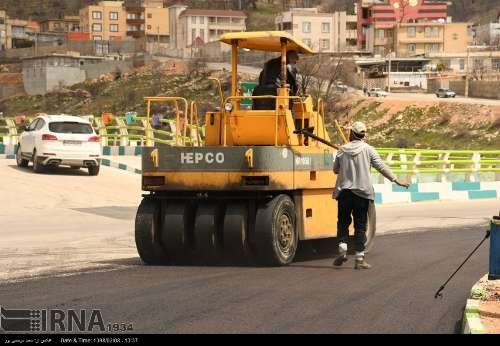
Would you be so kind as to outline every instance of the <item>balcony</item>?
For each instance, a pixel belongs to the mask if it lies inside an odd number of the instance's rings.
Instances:
[[[374,45],[377,46],[383,46],[392,45],[393,43],[393,39],[392,37],[388,37],[382,38],[376,37],[374,41]]]
[[[357,31],[355,30],[346,30],[346,39],[357,39]]]
[[[141,19],[137,18],[135,19],[127,19],[126,22],[128,25],[138,25],[145,24],[145,19]]]
[[[245,24],[244,22],[242,23],[209,23],[208,26],[209,29],[220,30],[244,30],[245,28]]]
[[[438,35],[440,36],[430,37],[421,36],[411,37],[406,36],[400,37],[398,37],[398,41],[401,43],[442,43],[444,39],[442,35]]]

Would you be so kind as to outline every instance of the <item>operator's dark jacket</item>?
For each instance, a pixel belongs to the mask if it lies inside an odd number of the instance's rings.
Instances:
[[[267,61],[259,77],[259,85],[261,86],[268,87],[272,86],[276,88],[280,87],[281,83],[281,57],[280,57]],[[296,73],[295,69],[291,65],[287,65],[287,82],[290,86],[291,91],[291,95],[296,95],[298,89]]]

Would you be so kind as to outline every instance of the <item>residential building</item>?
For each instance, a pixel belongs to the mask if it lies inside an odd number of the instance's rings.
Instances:
[[[433,54],[442,53],[453,54],[466,52],[468,45],[468,23],[450,23],[428,22],[422,22],[418,23],[401,23],[396,25],[393,30],[394,38],[388,38],[382,47],[394,51],[397,57],[427,56]],[[376,36],[375,43],[385,38]]]
[[[397,24],[408,23],[431,22],[436,22],[445,23],[450,20],[447,14],[447,9],[448,5],[446,1],[412,0],[357,0],[357,7],[358,24],[357,33],[358,45],[361,50],[367,50],[379,54],[387,54],[393,47],[394,29]]]
[[[150,6],[145,7],[145,35],[148,42],[169,43],[169,10],[166,8],[153,6],[154,4],[152,2]]]
[[[102,1],[95,5],[90,5],[80,10],[80,27],[82,32],[89,33],[92,40],[122,40],[126,37],[127,29],[127,24],[126,22],[127,14],[123,5],[123,1]]]
[[[428,54],[429,59],[431,59],[431,64],[435,69],[439,66],[444,67],[449,71],[459,74],[464,74],[468,72],[472,74],[488,74],[494,72],[500,72],[500,50],[494,49],[481,49],[469,48],[468,52],[466,51],[453,53],[445,52]]]
[[[330,53],[357,50],[357,17],[354,15],[350,15],[345,12],[325,13],[319,12],[317,8],[294,8],[290,10],[282,13],[276,17],[275,22],[277,29],[286,31],[309,46],[314,52],[325,52]]]
[[[230,32],[246,31],[246,15],[243,11],[222,10],[200,9],[188,9],[187,7],[179,5],[169,7],[170,38],[171,36],[171,48],[175,49],[198,48],[207,43],[217,41],[221,35]]]
[[[136,38],[145,37],[148,42],[169,43],[169,9],[162,7],[162,2],[154,1],[149,2],[143,2],[137,7],[126,7],[127,17],[127,35]]]
[[[48,19],[40,22],[40,31],[43,32],[80,32],[80,16],[65,16],[60,19]]]
[[[4,10],[0,10],[0,51],[7,49],[7,18],[6,11]]]
[[[140,6],[136,6],[132,7],[126,7],[126,20],[127,30],[126,35],[135,38],[139,38],[144,36],[145,28],[145,12],[144,7]]]
[[[486,45],[500,47],[500,15],[497,23],[491,23],[483,25],[479,25],[474,28],[475,34],[474,44],[478,45]]]
[[[25,47],[31,45],[30,38],[31,37],[27,34],[33,30],[28,27],[28,21],[24,20],[16,19],[7,17],[6,22],[6,49],[19,48]]]

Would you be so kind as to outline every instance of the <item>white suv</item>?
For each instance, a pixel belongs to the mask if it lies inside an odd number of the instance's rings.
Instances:
[[[89,175],[93,176],[98,175],[100,166],[101,152],[101,148],[100,137],[95,132],[89,121],[79,117],[64,115],[42,115],[35,118],[20,136],[19,143],[16,153],[16,159],[18,167],[27,167],[30,160],[33,162],[33,170],[38,173],[42,172],[46,166],[69,166],[74,169],[78,169],[82,167],[88,168]]]

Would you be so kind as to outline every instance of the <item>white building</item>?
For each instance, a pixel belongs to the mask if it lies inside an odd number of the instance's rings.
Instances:
[[[331,53],[336,52],[353,51],[357,51],[357,19],[356,15],[349,15],[345,12],[325,13],[319,12],[317,8],[294,8],[289,11],[283,12],[275,18],[275,22],[277,29],[286,31],[309,46],[313,51]]]

